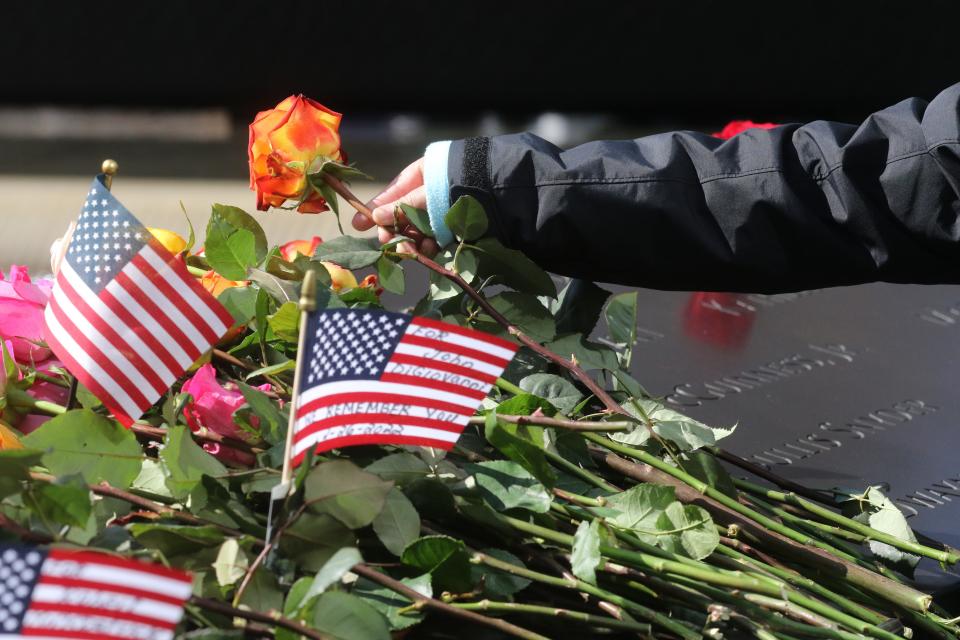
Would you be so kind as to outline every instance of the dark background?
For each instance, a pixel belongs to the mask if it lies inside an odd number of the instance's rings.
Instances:
[[[910,95],[929,97],[958,79],[958,8],[955,0],[753,3],[720,2],[502,1],[467,2],[326,1],[194,2],[5,2],[0,52],[4,61],[0,104],[223,106],[242,119],[298,90],[347,112],[410,111],[457,116],[494,110],[503,113],[530,113],[551,110],[614,113],[649,125],[691,122],[718,123],[736,117],[779,120],[825,118],[851,120]]]

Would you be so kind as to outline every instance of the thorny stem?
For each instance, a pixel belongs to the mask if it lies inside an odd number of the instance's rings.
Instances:
[[[215,600],[192,595],[188,603],[212,612],[233,617],[237,617],[274,626],[280,627],[314,640],[330,640],[331,636],[314,630],[300,623],[278,615],[274,616],[251,610],[237,608]]]
[[[633,631],[649,636],[651,631],[650,625],[605,617],[574,610],[554,607],[511,602],[502,602],[485,599],[478,602],[457,603],[451,605],[457,608],[467,610],[540,615],[575,620],[600,627]]]
[[[181,511],[112,486],[105,482],[95,484],[87,484],[88,489],[98,495],[113,498],[127,502],[143,510],[174,519],[184,523],[196,526],[212,525],[229,534],[237,537],[250,535],[239,530],[199,518],[191,514]],[[35,472],[30,472],[31,479],[46,482],[52,482],[56,478],[47,474]],[[263,540],[256,540],[258,544],[263,544]]]
[[[474,552],[470,562],[477,564],[483,564],[500,571],[552,586],[580,591],[600,599],[617,605],[635,615],[639,616],[680,636],[686,640],[699,640],[700,634],[660,613],[613,593],[572,577],[566,578],[561,578],[542,573],[501,560],[479,552]]]
[[[960,555],[954,552],[939,550],[898,538],[841,515],[792,493],[787,493],[769,489],[745,480],[735,479],[735,483],[738,487],[775,501],[799,507],[816,516],[873,540],[884,543],[907,552],[928,557],[949,564],[956,564],[960,559]]]
[[[806,535],[796,531],[742,504],[704,482],[642,450],[617,443],[592,433],[584,433],[583,437],[600,446],[616,453],[638,460],[671,477],[677,482],[687,485],[720,506],[760,525],[790,542],[805,546],[811,551],[813,546],[823,554],[824,546],[831,555],[835,552],[827,545]],[[923,612],[929,608],[932,598],[928,595],[890,580],[841,558],[831,557],[831,561],[841,563],[848,580],[907,608]]]
[[[548,640],[543,636],[503,620],[488,617],[469,610],[462,609],[458,607],[424,595],[401,582],[364,564],[359,564],[353,567],[351,571],[383,586],[413,601],[418,607],[428,609],[474,623],[481,624],[492,628],[509,635],[527,640]]]
[[[522,330],[511,322],[489,303],[486,298],[473,288],[459,275],[420,253],[398,253],[399,256],[416,261],[428,269],[448,279],[458,286],[465,294],[476,302],[484,311],[522,344],[551,362],[567,370],[585,386],[606,408],[608,412],[627,415],[624,409],[592,378],[572,359],[563,358],[524,334]],[[325,173],[324,179],[355,209],[372,221],[372,210],[360,201],[343,182]]]
[[[635,428],[637,424],[630,422],[588,422],[562,418],[557,418],[542,416],[516,415],[505,415],[497,413],[497,417],[499,421],[521,425],[531,425],[558,428],[574,431],[589,432],[626,432]],[[485,418],[481,415],[470,419],[469,424],[482,426],[485,422]]]

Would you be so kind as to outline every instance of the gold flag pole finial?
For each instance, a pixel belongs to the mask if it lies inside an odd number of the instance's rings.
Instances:
[[[112,186],[112,180],[114,175],[118,172],[119,168],[117,161],[110,159],[105,159],[102,163],[101,170],[105,177],[104,183],[107,189],[110,190]]]
[[[66,234],[60,241],[58,254],[51,259],[52,271],[55,277],[59,271],[60,266],[65,256],[69,245],[76,229],[76,222],[71,222]],[[113,177],[118,172],[119,168],[117,161],[110,159],[105,159],[101,165],[101,171],[105,177],[104,184],[107,189],[111,190]],[[78,386],[78,381],[76,377],[73,377],[70,384],[66,406],[68,410],[75,409],[77,403],[76,399]]]

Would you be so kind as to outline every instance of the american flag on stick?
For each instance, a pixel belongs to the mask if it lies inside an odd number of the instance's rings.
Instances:
[[[435,320],[379,310],[329,309],[308,314],[304,349],[300,358],[300,385],[296,407],[292,454],[293,465],[298,465],[312,447],[319,452],[346,446],[366,444],[418,445],[451,449],[469,420],[518,349],[516,344],[489,334]]]
[[[55,354],[79,381],[97,396],[121,423],[128,427],[156,402],[198,357],[217,343],[234,321],[226,309],[189,274],[183,261],[166,250],[152,235],[106,188],[102,174],[93,181],[57,276],[45,316],[47,342]]]
[[[192,582],[189,574],[159,566],[116,557],[103,553],[87,551],[50,550],[24,545],[0,546],[0,639],[11,638],[49,639],[171,640],[183,614],[183,604],[191,596]]]

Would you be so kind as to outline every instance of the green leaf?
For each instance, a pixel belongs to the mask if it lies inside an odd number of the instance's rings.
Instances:
[[[660,533],[654,540],[655,544],[666,550],[700,560],[709,556],[719,544],[719,533],[707,510],[695,505],[685,505],[679,502],[672,502],[657,519],[656,528]],[[640,536],[649,540],[651,536]]]
[[[602,561],[600,546],[599,521],[595,519],[589,522],[581,520],[574,537],[574,542],[572,547],[571,562],[572,573],[577,577],[591,584],[596,584],[596,570]]]
[[[87,525],[92,511],[91,495],[86,483],[77,475],[61,477],[52,483],[36,482],[29,492],[29,502],[40,515],[42,520],[46,522],[75,527],[83,527]]]
[[[551,309],[554,313],[556,319],[558,332],[562,333],[577,332],[587,335],[591,333],[595,327],[602,311],[604,305],[611,294],[590,281],[577,279],[572,279],[560,293],[558,297],[556,306]]]
[[[684,451],[695,450],[705,446],[712,446],[720,439],[734,432],[735,426],[728,429],[711,427],[671,409],[651,399],[632,399],[623,406],[633,416],[642,419],[646,416],[653,424],[654,431],[661,437],[674,443]],[[636,429],[628,432],[611,433],[611,438],[619,442],[636,446],[645,443],[650,436],[648,429],[642,425],[638,425]]]
[[[465,195],[458,198],[445,215],[444,219],[447,226],[456,237],[466,241],[471,241],[481,237],[488,229],[488,219],[483,207],[474,197]]]
[[[8,496],[20,493],[23,483],[30,480],[29,469],[33,466],[40,465],[43,454],[41,451],[30,449],[6,449],[0,451],[0,500]]]
[[[542,447],[523,436],[524,432],[520,431],[515,424],[502,423],[498,420],[496,411],[492,411],[486,415],[485,430],[485,436],[488,442],[495,447],[508,458],[521,465],[543,484],[548,487],[552,487],[556,481],[556,475],[552,468],[546,460]]]
[[[381,479],[394,482],[399,486],[404,486],[416,480],[424,478],[432,472],[429,467],[419,456],[406,452],[400,452],[385,456],[368,465],[364,470],[378,475]]]
[[[544,373],[538,373],[523,378],[519,384],[522,389],[534,395],[547,400],[562,413],[569,414],[584,396],[571,382],[557,375]],[[497,409],[501,414],[506,412]]]
[[[502,402],[496,407],[497,413],[505,415],[530,415],[539,409],[544,414],[548,416],[552,416],[556,414],[556,408],[548,401],[543,398],[531,393],[522,393],[514,396]],[[536,429],[538,433],[540,428],[534,427],[528,427],[528,429]]]
[[[195,244],[196,240],[196,236],[195,229],[183,203],[181,199],[179,203],[180,207],[188,226],[188,237],[186,241],[186,244],[182,252],[184,255],[188,254]]]
[[[25,447],[44,451],[43,463],[56,477],[78,473],[89,483],[107,482],[116,488],[127,489],[140,472],[144,456],[134,434],[117,423],[87,409],[66,412],[53,418],[21,440]]]
[[[225,537],[222,530],[212,525],[197,526],[160,523],[133,523],[127,528],[139,544],[145,547],[160,550],[166,557],[197,554],[199,549],[214,548],[222,544]]]
[[[556,287],[551,277],[541,268],[521,252],[503,247],[496,239],[487,237],[480,240],[473,244],[474,249],[480,252],[477,275],[483,280],[493,276],[496,282],[528,294],[555,297],[557,294]]]
[[[419,514],[410,501],[399,489],[393,488],[388,494],[382,510],[373,521],[373,527],[374,531],[386,549],[395,555],[400,556],[405,548],[418,537],[421,525]]]
[[[232,287],[225,290],[221,293],[217,299],[227,310],[232,316],[236,324],[247,324],[256,316],[256,303],[258,292],[256,287],[248,286],[246,287]]]
[[[356,596],[344,592],[332,591],[322,595],[314,607],[311,627],[325,635],[338,640],[390,640],[390,630],[386,619],[375,607]]]
[[[357,584],[353,593],[361,598],[386,617],[392,630],[399,630],[404,629],[419,623],[423,618],[423,613],[418,611],[410,611],[400,614],[399,610],[408,608],[411,603],[406,597],[402,596],[387,588],[365,579],[361,579]],[[399,581],[414,590],[428,597],[433,597],[433,592],[430,574],[426,574],[413,578],[404,578]]]
[[[376,266],[381,286],[387,291],[401,296],[405,290],[405,279],[403,270],[401,266],[382,255],[376,262]]]
[[[586,370],[599,369],[617,370],[619,366],[617,355],[613,350],[588,341],[580,333],[560,337],[546,345],[548,349],[568,359],[572,357]]]
[[[683,460],[683,469],[695,477],[732,498],[737,499],[738,493],[732,477],[714,456],[704,451],[696,451],[687,455],[687,459]]]
[[[248,270],[258,264],[267,256],[267,243],[265,234],[254,218],[239,208],[218,204],[214,204],[207,228],[205,244],[205,256],[212,269],[224,277],[233,280],[242,280],[246,278]]]
[[[168,428],[166,444],[160,452],[160,457],[168,473],[166,484],[171,493],[176,497],[182,498],[188,495],[200,482],[203,476],[220,477],[226,475],[227,471],[223,465],[194,442],[187,427],[181,425]]]
[[[634,291],[616,295],[611,298],[605,313],[609,334],[613,341],[628,348],[632,347],[636,340],[638,292]]]
[[[646,533],[658,530],[657,523],[660,516],[669,505],[676,501],[675,492],[673,487],[645,483],[636,485],[625,491],[606,498],[608,507],[616,512],[612,515],[607,516],[607,521],[620,528],[641,533]]]
[[[266,613],[282,610],[284,593],[281,589],[276,578],[273,573],[261,567],[255,571],[241,599],[239,604],[244,605],[255,611]]]
[[[304,576],[295,581],[289,590],[285,599],[283,611],[284,616],[290,618],[298,618],[298,613],[305,603],[305,597],[311,586],[315,578]]]
[[[341,578],[356,565],[364,561],[357,547],[345,547],[340,549],[328,560],[317,574],[304,597],[304,602],[325,592],[330,586],[340,582]]]
[[[259,429],[262,436],[269,444],[276,444],[285,441],[287,421],[270,399],[261,391],[236,380],[236,385],[242,394],[246,403],[259,419]]]
[[[556,331],[555,321],[550,313],[540,302],[537,298],[527,294],[511,291],[506,291],[488,299],[491,306],[503,315],[513,324],[517,326],[529,337],[539,342],[546,342],[551,340],[555,337]]]
[[[552,498],[545,488],[536,478],[520,465],[511,461],[498,460],[466,465],[466,470],[472,474],[478,490],[485,500],[497,511],[517,508],[530,510],[536,513],[545,513],[549,511]]]
[[[213,566],[218,584],[222,587],[231,586],[244,577],[249,566],[249,560],[241,548],[237,539],[231,538],[224,541],[219,550]]]
[[[428,212],[424,210],[417,208],[407,204],[401,203],[400,206],[408,221],[423,234],[427,237],[434,238],[435,236],[430,221]]]
[[[166,472],[161,462],[152,458],[148,458],[144,461],[140,472],[136,479],[132,483],[131,488],[136,490],[145,491],[165,497],[169,498],[173,497],[166,485]]]
[[[301,313],[296,302],[290,301],[283,303],[275,313],[267,317],[268,324],[276,336],[290,343],[297,343],[299,335],[299,325]]]
[[[473,583],[481,583],[485,594],[499,599],[508,598],[530,585],[531,581],[525,578],[511,575],[481,564],[471,566]],[[480,551],[485,554],[505,562],[521,567],[525,567],[524,563],[514,555],[502,549],[490,548],[485,548]]]
[[[270,376],[296,369],[296,360],[283,360],[283,361],[263,367],[254,370],[244,376],[244,380],[248,381],[259,376]]]
[[[341,548],[356,545],[356,537],[353,532],[337,519],[327,514],[317,515],[306,512],[288,528],[280,540],[280,551],[283,556],[292,560],[304,571],[319,571],[330,558]]]
[[[470,568],[469,555],[463,542],[448,536],[432,535],[420,538],[409,545],[402,553],[401,560],[406,565],[431,574],[435,588],[460,593],[469,591],[472,587],[470,576]]]
[[[246,279],[250,280],[259,285],[260,291],[264,293],[268,299],[271,298],[280,304],[287,302],[295,301],[299,299],[299,291],[295,283],[281,279],[266,271],[255,268],[251,268],[246,275]],[[260,321],[260,300],[258,297],[257,318]],[[258,328],[264,325],[258,322]],[[321,293],[318,292],[318,299]]]
[[[329,514],[351,529],[357,529],[371,524],[384,507],[387,495],[393,487],[393,483],[383,481],[377,476],[362,470],[347,460],[336,460],[317,465],[310,472],[305,481],[305,498],[311,512],[318,514]]]
[[[869,507],[867,518],[867,524],[872,528],[896,537],[901,540],[917,543],[917,539],[906,518],[896,505],[875,486],[871,486],[865,491],[864,498]],[[870,540],[868,545],[872,554],[891,566],[910,575],[920,560],[920,557],[898,549],[888,544]]]
[[[373,265],[382,255],[377,242],[375,238],[361,238],[350,236],[339,236],[318,246],[314,256],[315,260],[329,261],[347,269],[357,269]]]

